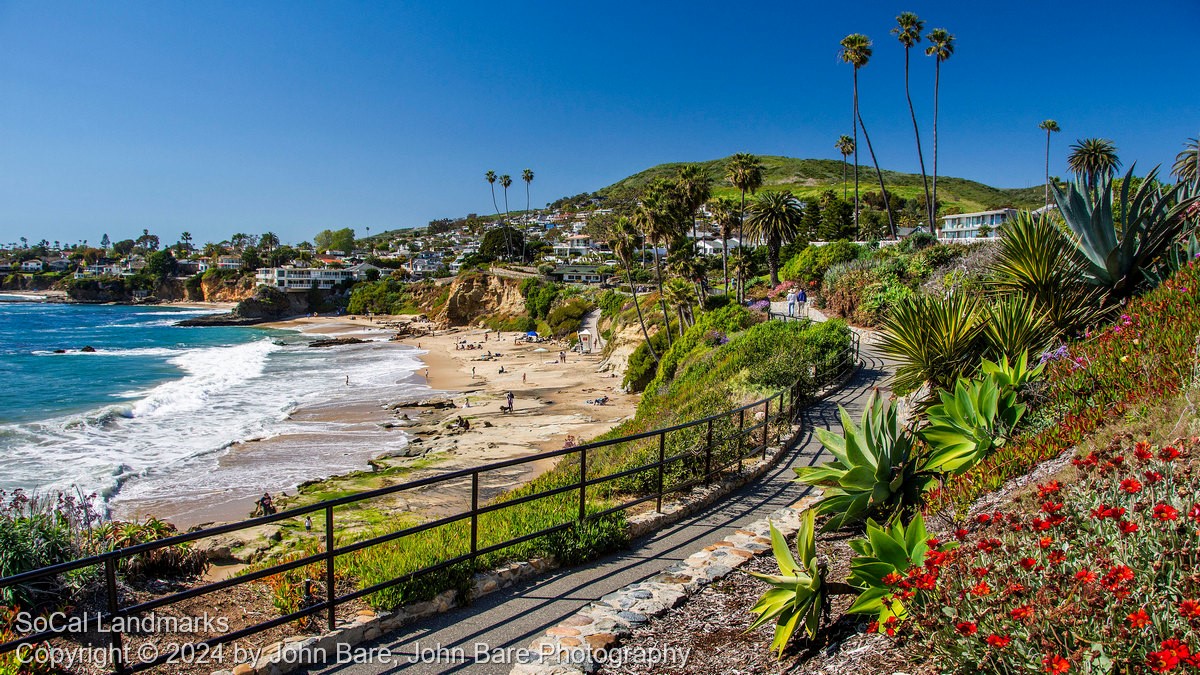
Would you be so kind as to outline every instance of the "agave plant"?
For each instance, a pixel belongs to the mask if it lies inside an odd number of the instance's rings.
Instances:
[[[907,526],[898,520],[885,529],[873,521],[867,522],[866,537],[848,543],[858,554],[851,562],[850,585],[860,589],[860,594],[847,611],[851,613],[874,614],[881,627],[892,618],[903,620],[907,613],[902,599],[897,593],[889,575],[905,577],[911,568],[923,566],[930,550],[928,533],[922,516],[918,513]],[[942,546],[939,550],[949,550],[953,546]]]
[[[940,395],[941,403],[930,407],[927,412],[928,426],[921,430],[920,437],[927,443],[927,452],[922,459],[922,471],[948,475],[958,475],[970,469],[1005,441],[1006,436],[1016,425],[1024,414],[1026,406],[1017,402],[1017,394],[1013,389],[999,385],[997,376],[989,372],[977,380],[960,379],[952,392],[942,391]]]
[[[900,395],[919,389],[927,382],[933,390],[952,386],[959,376],[971,373],[978,363],[983,349],[982,334],[985,327],[985,316],[976,297],[969,294],[958,294],[944,300],[925,295],[914,296],[898,303],[884,322],[881,346],[883,352],[900,360],[893,383],[894,390]]]
[[[771,621],[775,621],[775,632],[771,647],[780,656],[798,627],[802,625],[810,639],[816,636],[825,602],[824,573],[817,561],[814,537],[814,511],[810,509],[804,513],[796,539],[798,562],[792,555],[782,534],[771,523],[770,532],[773,552],[780,570],[779,576],[748,572],[753,576],[766,582],[772,586],[750,611],[759,616],[747,630],[752,630]]]
[[[981,365],[981,369],[985,374],[994,377],[998,386],[1018,393],[1023,387],[1040,376],[1044,370],[1046,363],[1040,363],[1032,368],[1028,367],[1028,352],[1022,352],[1010,363],[1007,356],[1003,356],[997,363],[984,359]]]
[[[847,525],[860,522],[871,515],[887,518],[917,509],[922,501],[924,491],[933,480],[933,476],[920,474],[914,461],[915,439],[899,422],[897,409],[888,401],[883,401],[877,389],[869,399],[862,415],[861,425],[856,425],[844,408],[839,407],[845,436],[839,436],[824,429],[817,429],[816,433],[823,446],[835,457],[835,461],[818,466],[796,467],[797,482],[823,487],[823,498],[816,508],[817,513],[831,515],[822,530],[835,530]]]
[[[1200,259],[1200,242],[1194,233],[1185,238],[1177,241],[1152,269],[1143,271],[1149,286],[1157,286],[1192,261]]]
[[[1121,217],[1120,227],[1114,214],[1114,187],[1110,177],[1100,176],[1097,190],[1093,193],[1081,182],[1069,184],[1065,190],[1057,185],[1052,185],[1060,211],[1072,235],[1071,240],[1085,283],[1107,290],[1115,301],[1131,296],[1145,282],[1143,271],[1150,270],[1183,232],[1189,208],[1197,199],[1183,182],[1163,191],[1156,181],[1158,168],[1153,169],[1140,183],[1134,178],[1132,166],[1124,177],[1116,205]]]

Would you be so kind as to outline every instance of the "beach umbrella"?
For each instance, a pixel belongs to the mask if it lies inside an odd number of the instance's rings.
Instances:
[[[549,351],[545,348],[540,348],[540,347],[536,349],[533,351],[536,353],[543,353]]]

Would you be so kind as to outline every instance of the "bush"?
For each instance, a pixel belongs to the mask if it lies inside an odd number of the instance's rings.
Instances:
[[[840,240],[821,246],[808,246],[796,256],[787,262],[780,271],[781,280],[794,280],[808,285],[820,281],[829,267],[856,259],[861,251],[861,247],[846,240]]]
[[[592,305],[587,301],[581,298],[573,298],[551,310],[546,318],[546,322],[550,330],[550,334],[556,337],[561,337],[576,334],[582,327],[582,318],[591,311]]]
[[[522,281],[520,285],[520,290],[525,299],[526,312],[534,319],[546,319],[549,315],[553,304],[563,290],[563,285],[551,282],[547,282],[534,278],[530,278]]]

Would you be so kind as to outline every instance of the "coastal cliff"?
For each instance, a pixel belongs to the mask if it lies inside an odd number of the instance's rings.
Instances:
[[[240,302],[254,297],[256,288],[256,279],[251,275],[244,275],[219,272],[217,273],[206,273],[202,276],[190,278],[186,281],[187,300],[195,302]]]
[[[205,326],[251,325],[279,320],[306,313],[310,311],[307,294],[286,293],[267,286],[259,286],[254,292],[252,296],[242,300],[228,313],[197,317],[179,322],[177,325],[190,327]]]
[[[451,285],[444,305],[436,310],[432,317],[434,321],[447,326],[463,326],[479,322],[491,316],[500,315],[520,316],[526,312],[524,298],[520,290],[520,281],[487,274],[472,274],[456,278]]]

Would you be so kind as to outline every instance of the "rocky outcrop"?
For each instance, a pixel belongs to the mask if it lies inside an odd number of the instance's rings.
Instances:
[[[199,302],[240,302],[253,297],[256,290],[256,281],[253,275],[228,276],[223,274],[218,275],[206,274],[200,278],[198,283],[194,282],[188,282],[187,300]]]
[[[251,325],[280,320],[308,312],[307,294],[297,293],[287,293],[265,286],[259,286],[253,296],[240,302],[230,313],[203,316],[179,322],[178,326],[228,326]]]
[[[6,276],[0,277],[0,290],[11,291],[21,291],[25,292],[34,291],[42,291],[51,289],[58,280],[56,278],[29,274],[14,273]]]
[[[445,303],[433,317],[434,321],[446,326],[461,326],[471,324],[489,316],[502,315],[517,316],[525,313],[524,299],[520,291],[519,280],[502,278],[488,274],[470,274],[455,279],[451,286]]]
[[[367,341],[353,337],[336,337],[316,340],[309,343],[309,347],[318,348],[339,346],[346,345],[361,344]]]

